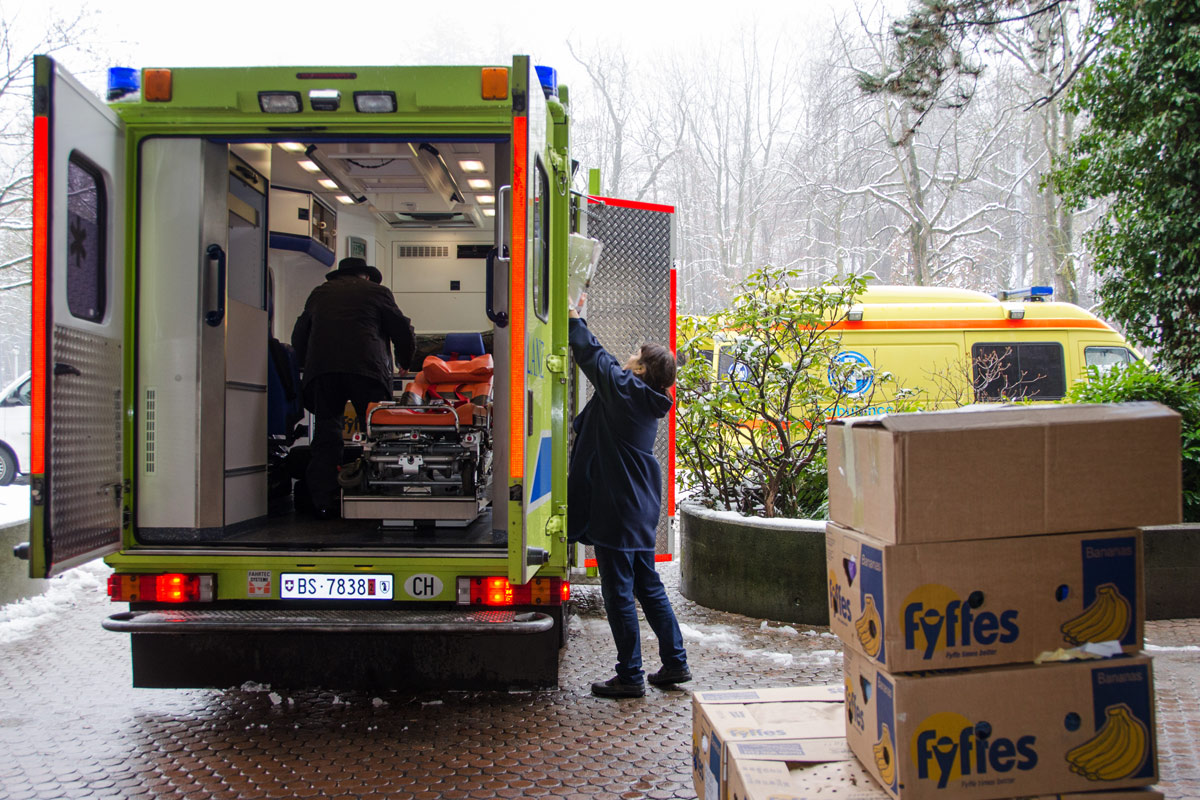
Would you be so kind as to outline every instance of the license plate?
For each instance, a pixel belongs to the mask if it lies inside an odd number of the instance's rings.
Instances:
[[[335,599],[358,600],[391,600],[393,596],[393,576],[389,574],[360,574],[284,573],[280,575],[280,595],[282,599]]]

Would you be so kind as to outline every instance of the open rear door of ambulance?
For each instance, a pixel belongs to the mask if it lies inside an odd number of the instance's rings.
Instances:
[[[125,202],[125,136],[122,122],[88,90],[46,56],[35,57],[32,298],[32,352],[30,576],[46,578],[120,548],[123,514],[123,369]]]
[[[498,268],[493,277],[494,284],[508,286],[503,310],[498,313],[489,304],[489,314],[497,321],[496,342],[498,373],[496,400],[497,429],[494,478],[497,488],[493,513],[493,527],[506,530],[508,545],[508,579],[512,584],[527,584],[549,556],[552,538],[565,521],[551,499],[565,496],[565,484],[553,492],[555,442],[566,442],[563,414],[552,414],[559,375],[552,376],[552,314],[563,314],[550,303],[549,218],[551,165],[546,164],[547,104],[528,56],[515,56],[510,74],[510,95],[512,100],[511,181],[499,191],[497,223]]]
[[[588,197],[585,234],[604,245],[587,292],[587,324],[603,346],[622,362],[644,342],[661,343],[676,352],[677,319],[676,312],[677,292],[674,237],[674,206],[595,196]],[[656,561],[671,561],[677,549],[673,520],[675,512],[675,407],[660,421],[654,452],[661,468],[663,493],[656,539]],[[582,396],[577,403],[579,409],[591,395],[591,388],[584,379]],[[595,559],[588,557],[582,562],[588,567],[595,567]],[[668,392],[674,400],[674,387]]]

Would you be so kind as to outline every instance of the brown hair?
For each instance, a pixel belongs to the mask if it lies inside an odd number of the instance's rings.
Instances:
[[[675,355],[665,346],[655,343],[646,343],[641,346],[639,360],[644,370],[641,379],[650,387],[664,394],[675,382],[677,364]]]

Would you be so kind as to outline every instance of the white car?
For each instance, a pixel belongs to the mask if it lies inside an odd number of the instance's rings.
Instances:
[[[0,395],[0,486],[10,485],[19,473],[27,473],[29,469],[31,402],[31,373],[27,372],[7,386]]]

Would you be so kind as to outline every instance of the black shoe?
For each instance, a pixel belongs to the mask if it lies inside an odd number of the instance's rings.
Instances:
[[[645,693],[644,684],[640,683],[635,684],[623,682],[619,677],[615,676],[608,680],[593,682],[591,686],[591,693],[599,697],[612,698],[630,698],[643,697]]]
[[[682,668],[670,669],[665,667],[654,673],[648,674],[647,679],[652,685],[659,686],[664,686],[684,683],[693,679],[689,669],[686,666]]]

